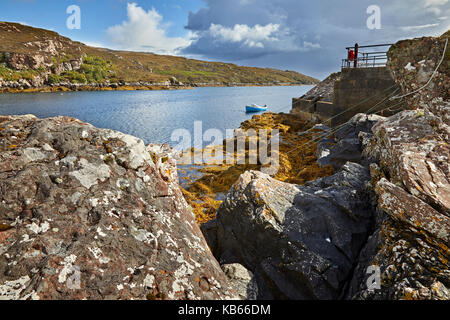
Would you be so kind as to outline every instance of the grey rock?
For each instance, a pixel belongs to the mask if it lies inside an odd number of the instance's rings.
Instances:
[[[309,91],[302,97],[303,99],[319,101],[325,101],[332,102],[334,98],[334,86],[336,81],[340,79],[342,73],[338,72],[332,74]]]
[[[236,264],[226,264],[221,266],[224,272],[230,281],[233,285],[240,298],[244,300],[257,300],[258,294],[258,289],[257,285],[256,280],[253,274],[240,264],[234,263]]]
[[[33,116],[0,116],[1,137],[0,150],[0,277],[0,299],[225,299],[238,298],[234,290],[217,262],[212,255],[178,186],[176,163],[171,149],[166,145],[145,145],[140,139],[111,130],[99,129],[75,119],[66,117],[39,119]]]
[[[356,264],[359,252],[364,245],[369,234],[372,216],[371,194],[366,185],[370,178],[368,170],[360,165],[348,163],[335,175],[299,186],[284,183],[273,179],[263,173],[252,171],[244,173],[228,194],[217,215],[218,234],[218,246],[216,257],[223,263],[241,263],[254,273],[258,286],[258,299],[336,299],[342,296],[346,282]]]
[[[400,41],[391,47],[388,53],[389,60],[387,66],[396,81],[403,90],[402,94],[413,93],[405,96],[405,100],[410,110],[419,109],[429,109],[434,115],[439,117],[448,125],[450,125],[450,67],[448,63],[448,55],[432,78],[431,77],[443,55],[445,43],[447,36],[441,37],[426,37],[419,39],[406,40]],[[418,92],[417,89],[423,87],[430,79],[430,84]],[[406,69],[405,66],[409,64],[415,68]]]
[[[321,157],[318,158],[317,163],[321,166],[325,166],[332,165],[334,169],[340,169],[345,163],[349,161],[359,163],[361,159],[361,151],[362,153],[361,145],[359,139],[351,138],[349,139],[344,139],[340,140],[335,144],[328,149],[324,154],[322,151]],[[322,143],[321,148],[325,147]]]
[[[325,166],[332,165],[335,170],[339,170],[346,162],[362,163],[362,145],[360,141],[361,135],[368,134],[372,134],[372,128],[375,124],[384,119],[384,117],[373,115],[368,115],[361,113],[351,118],[347,124],[343,126],[335,132],[335,139],[334,143],[328,139],[324,139],[318,143],[317,155],[318,159],[317,163],[321,166]]]
[[[213,254],[215,254],[216,253],[218,248],[217,247],[218,243],[217,242],[217,228],[218,230],[217,223],[217,219],[213,219],[205,223],[201,224],[200,228]]]
[[[347,294],[347,299],[377,299],[381,300],[402,299],[414,300],[435,299],[449,300],[450,277],[449,264],[450,253],[449,248],[450,237],[449,167],[449,128],[441,118],[424,110],[414,110],[401,112],[380,122],[373,127],[373,137],[366,141],[363,154],[365,158],[377,162],[370,165],[372,184],[375,188],[378,198],[378,218],[376,222],[376,230],[360,255],[358,265],[352,278]],[[380,269],[380,287],[372,291],[367,286],[368,275],[367,271],[372,265]]]
[[[335,136],[337,140],[348,139],[357,139],[360,132],[372,133],[372,127],[381,120],[385,119],[385,117],[380,116],[372,114],[368,115],[363,113],[359,113],[354,116],[344,125],[340,129],[336,131]]]

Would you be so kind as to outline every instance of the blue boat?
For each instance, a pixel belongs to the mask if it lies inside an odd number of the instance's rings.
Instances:
[[[253,105],[246,106],[246,111],[247,113],[258,112],[267,111],[268,108],[267,105],[263,106],[259,106],[255,104],[251,104]]]

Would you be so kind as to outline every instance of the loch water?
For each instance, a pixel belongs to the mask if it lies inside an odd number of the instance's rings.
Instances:
[[[116,130],[139,137],[146,143],[168,143],[173,146],[177,143],[171,140],[172,133],[178,129],[186,129],[193,135],[194,121],[201,121],[203,132],[211,128],[219,129],[225,134],[225,130],[239,127],[240,123],[250,118],[255,114],[246,114],[245,106],[252,103],[270,106],[268,111],[277,112],[290,112],[292,97],[300,97],[313,86],[271,86],[269,87],[206,87],[189,90],[143,91],[111,91],[89,92],[72,92],[0,94],[0,115],[14,115],[33,114],[41,118],[60,116],[71,116],[100,128],[106,128]]]

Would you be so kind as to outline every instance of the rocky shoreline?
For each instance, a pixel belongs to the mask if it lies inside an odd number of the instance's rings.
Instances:
[[[258,299],[362,299],[366,300],[429,299],[450,299],[449,247],[450,219],[448,214],[450,189],[448,166],[449,161],[448,138],[450,128],[431,114],[423,115],[423,110],[403,111],[392,118],[379,119],[374,123],[364,115],[356,115],[351,122],[359,124],[338,140],[342,141],[354,134],[358,135],[362,152],[357,164],[354,155],[332,175],[299,185],[284,183],[258,171],[249,171],[241,175],[218,210],[216,218],[201,226],[215,257],[221,264],[240,263],[252,272],[259,291]],[[379,269],[379,281],[374,289],[368,286],[375,271]],[[371,128],[370,133],[354,130],[362,125]],[[437,123],[441,133],[434,136],[430,130]],[[426,142],[422,147],[410,142],[422,139]]]
[[[306,84],[292,83],[262,83],[228,84],[210,83],[176,84],[168,82],[166,83],[151,83],[147,82],[125,83],[102,83],[88,84],[60,83],[43,86],[33,86],[30,82],[23,79],[16,81],[3,81],[0,77],[0,93],[22,93],[45,92],[60,92],[83,91],[117,91],[160,90],[180,90],[193,89],[199,87],[254,87],[277,86],[302,86]]]
[[[284,133],[283,140],[287,151],[300,149],[296,157],[281,153],[281,172],[270,175],[261,172],[259,168],[227,168],[222,175],[225,184],[232,184],[214,217],[199,227],[194,214],[179,186],[175,154],[167,145],[145,145],[140,139],[111,130],[99,129],[75,119],[66,117],[39,119],[33,116],[1,116],[0,124],[0,299],[275,299],[450,300],[450,133],[448,92],[442,91],[450,82],[450,66],[447,58],[425,91],[405,96],[409,108],[387,118],[375,115],[357,114],[340,130],[333,132],[323,124],[309,124],[291,115],[265,114],[242,124],[240,129],[277,127]],[[432,73],[435,59],[443,50],[445,38],[422,38],[397,43],[390,50],[388,67],[405,95],[427,82]],[[303,140],[310,141],[315,138],[317,143],[304,147]]]
[[[323,130],[321,139],[316,146],[317,164],[334,167],[334,174],[301,185],[282,182],[258,171],[247,171],[240,176],[217,211],[216,218],[202,225],[202,230],[215,256],[221,264],[239,263],[252,272],[258,291],[258,299],[342,299],[383,300],[450,300],[450,214],[450,152],[449,145],[450,129],[448,119],[450,108],[446,87],[450,81],[450,69],[447,60],[434,77],[431,85],[425,91],[406,96],[409,109],[388,118],[373,115],[357,114],[342,128],[330,136],[328,127],[321,125],[315,128]],[[413,91],[426,83],[431,76],[444,48],[444,38],[423,38],[399,42],[391,48],[389,67],[404,94]],[[422,60],[425,55],[430,60]]]

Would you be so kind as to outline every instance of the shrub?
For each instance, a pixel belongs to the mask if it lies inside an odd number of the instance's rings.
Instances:
[[[83,63],[85,64],[97,66],[102,67],[107,67],[107,62],[100,58],[101,57],[91,56],[87,56],[83,59]]]
[[[55,74],[50,74],[47,81],[49,84],[53,84],[58,83],[61,81],[61,77]]]
[[[4,54],[0,52],[0,63],[4,62]]]
[[[24,70],[26,71],[22,71],[18,74],[22,77],[20,78],[27,80],[32,81],[34,77],[34,72],[29,70]]]
[[[32,71],[28,70],[20,71],[13,70],[8,68],[4,66],[0,66],[0,77],[7,81],[17,81],[21,79],[23,79],[32,80],[34,75]]]
[[[80,70],[85,76],[88,82],[101,82],[105,81],[108,77],[110,66],[107,62],[100,58],[95,56],[87,56],[83,59],[83,63]]]
[[[63,73],[62,77],[72,83],[86,83],[87,81],[87,79],[85,75],[76,71],[68,71]]]

